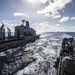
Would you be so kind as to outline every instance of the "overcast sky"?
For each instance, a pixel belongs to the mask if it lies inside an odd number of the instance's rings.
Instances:
[[[30,22],[30,27],[36,28],[35,29],[36,31],[41,33],[42,32],[51,32],[55,31],[53,32],[58,31],[66,31],[71,32],[69,31],[74,32],[75,30],[75,0],[0,0],[0,27],[2,22],[6,25],[4,26],[7,27],[7,26],[13,31],[14,31],[14,27],[18,24],[20,25],[21,24],[21,20],[24,18]]]

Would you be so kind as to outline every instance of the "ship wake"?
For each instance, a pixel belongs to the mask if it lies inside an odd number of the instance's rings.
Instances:
[[[51,33],[53,34],[47,34],[46,36],[46,34],[42,36],[41,37],[40,39],[33,43],[27,44],[25,49],[26,51],[30,50],[33,51],[32,57],[38,59],[36,61],[28,65],[28,66],[21,70],[16,73],[18,75],[56,75],[56,69],[53,67],[55,63],[53,62],[55,62],[57,57],[59,57],[59,55],[61,48],[62,39],[66,37],[71,37],[71,36],[64,33],[60,34],[62,33],[53,33],[55,34]]]

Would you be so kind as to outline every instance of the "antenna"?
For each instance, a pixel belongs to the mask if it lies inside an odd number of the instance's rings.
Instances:
[[[24,19],[22,20],[23,24],[23,26],[26,20]]]
[[[2,22],[1,31],[3,29],[4,25]]]
[[[8,40],[11,36],[11,31],[7,26],[8,32]]]

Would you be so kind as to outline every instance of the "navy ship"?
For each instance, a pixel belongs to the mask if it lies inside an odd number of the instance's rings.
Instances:
[[[56,61],[55,65],[56,63],[57,75],[75,75],[75,38],[74,37],[72,38],[64,38],[62,42],[62,45],[59,58],[57,58],[57,63]]]
[[[36,31],[32,28],[30,28],[29,22],[23,19],[22,22],[24,23],[19,26],[16,26],[15,29],[14,36],[11,35],[11,30],[7,27],[8,32],[8,36],[6,38],[5,34],[5,30],[3,22],[2,25],[0,29],[0,75],[15,75],[17,72],[18,71],[22,69],[31,63],[37,60],[35,59],[37,58],[32,57],[33,51],[30,50],[26,51],[25,50],[25,45],[29,42],[34,42],[38,37],[39,39],[39,35],[36,35]],[[25,24],[26,22],[26,26]],[[4,54],[1,54],[2,53]]]
[[[21,21],[24,23],[19,26],[13,27],[15,28],[14,35],[15,36],[11,36],[11,28],[10,30],[7,26],[8,35],[6,38],[5,34],[5,30],[3,22],[2,25],[0,28],[0,52],[7,50],[8,48],[12,48],[20,45],[24,43],[26,44],[27,42],[34,41],[37,37],[38,39],[40,35],[36,35],[36,31],[32,28],[30,28],[29,22],[24,19]],[[26,25],[25,26],[25,24],[26,24]]]

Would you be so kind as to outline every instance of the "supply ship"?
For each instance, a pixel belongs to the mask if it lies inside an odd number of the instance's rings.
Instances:
[[[6,38],[5,34],[5,30],[3,22],[2,25],[0,29],[0,75],[12,75],[16,74],[16,72],[22,69],[31,63],[37,60],[36,59],[35,57],[32,57],[33,53],[32,55],[33,51],[30,50],[26,51],[25,50],[25,45],[29,42],[33,42],[38,38],[39,38],[40,35],[36,35],[36,31],[32,28],[30,28],[29,22],[24,19],[21,21],[24,23],[19,26],[16,26],[15,29],[14,36],[11,35],[11,30],[7,27],[8,32],[8,36]],[[26,26],[25,24],[26,22]]]
[[[3,22],[2,25],[0,29],[0,52],[2,52],[4,50],[8,49],[9,47],[12,48],[10,47],[15,47],[24,43],[26,43],[32,41],[34,41],[37,37],[38,39],[40,35],[36,35],[36,31],[32,28],[30,28],[29,22],[24,19],[21,21],[24,23],[19,26],[16,26],[15,29],[14,36],[11,36],[11,30],[7,27],[8,32],[8,36],[6,38],[5,34],[5,30]],[[26,26],[25,24],[26,22]]]

